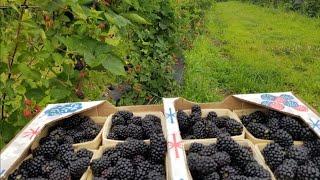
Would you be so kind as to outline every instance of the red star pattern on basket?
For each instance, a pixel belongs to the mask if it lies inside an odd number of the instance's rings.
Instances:
[[[173,141],[171,143],[169,140],[168,145],[169,150],[172,149],[174,149],[175,153],[175,157],[178,159],[180,158],[178,149],[180,149],[178,148],[182,149],[182,143],[181,141],[177,141],[177,137],[176,137],[178,133],[173,133],[172,135],[171,133]]]
[[[278,110],[282,110],[286,107],[289,107],[301,112],[307,112],[308,110],[308,108],[306,106],[299,104],[295,97],[287,94],[282,94],[279,96],[277,96],[269,94],[263,94],[259,97],[261,97],[261,104]]]
[[[31,128],[23,132],[23,137],[29,137],[30,140],[38,134],[40,133],[40,127],[38,127],[35,129]]]

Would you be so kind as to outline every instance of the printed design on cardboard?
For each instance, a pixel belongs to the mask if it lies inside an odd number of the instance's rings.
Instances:
[[[284,107],[289,107],[302,112],[307,112],[308,110],[309,109],[305,106],[300,104],[295,100],[294,96],[287,94],[282,94],[279,96],[277,96],[269,94],[263,94],[260,96],[262,100],[261,103],[261,104],[278,110],[282,110],[286,108]]]
[[[62,105],[57,105],[49,109],[44,112],[47,116],[55,116],[74,112],[82,108],[82,103],[70,103]]]
[[[169,140],[168,144],[168,148],[170,149],[174,149],[175,153],[175,158],[179,159],[180,158],[178,149],[180,149],[178,148],[182,149],[182,143],[181,141],[177,141],[177,137],[176,137],[179,133],[179,132],[177,133],[173,133],[172,136],[173,140],[171,143]]]
[[[5,169],[0,168],[0,177],[5,171]]]
[[[316,130],[316,129],[320,130],[320,119],[317,119],[309,118],[310,122],[311,123],[309,123],[312,128]]]
[[[174,118],[177,118],[175,117],[176,113],[171,111],[173,110],[170,108],[169,109],[169,113],[166,113],[166,119],[170,120],[170,123],[173,124],[174,122]]]
[[[23,132],[23,137],[29,137],[30,140],[34,137],[40,133],[40,127],[38,127],[34,129],[33,128],[29,128],[29,129]]]

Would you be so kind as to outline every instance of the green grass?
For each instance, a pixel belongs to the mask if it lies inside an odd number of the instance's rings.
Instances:
[[[181,95],[191,100],[201,102],[215,101],[223,99],[226,95],[238,93],[271,92],[288,91],[292,91],[300,96],[320,112],[320,19],[312,19],[295,13],[261,7],[239,2],[223,2],[217,4],[210,10],[206,13],[206,33],[199,36],[194,40],[193,48],[185,53],[186,61],[185,83]]]

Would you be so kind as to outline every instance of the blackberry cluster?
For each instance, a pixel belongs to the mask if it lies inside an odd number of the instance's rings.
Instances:
[[[183,139],[199,139],[212,138],[216,138],[219,134],[228,133],[232,136],[240,135],[243,131],[243,125],[239,122],[231,118],[223,116],[219,118],[214,111],[209,112],[206,117],[202,117],[201,109],[199,105],[193,105],[191,108],[191,114],[189,115],[185,112],[181,110],[177,110],[177,118],[180,130],[181,135]]]
[[[149,114],[142,118],[138,116],[134,116],[132,112],[126,111],[119,111],[112,115],[112,124],[111,129],[108,135],[107,136],[108,139],[121,140],[126,140],[127,138],[131,138],[141,140],[149,139],[150,138],[150,134],[155,133],[162,133],[162,130],[161,121],[159,117],[152,115]]]
[[[141,140],[131,139],[131,138],[127,140],[122,143],[118,143],[115,148],[107,149],[99,159],[96,159],[91,162],[90,167],[93,173],[95,179],[126,179],[131,180],[150,179],[154,180],[155,179],[164,180],[166,176],[164,165],[165,161],[164,159],[166,152],[166,141],[163,136],[163,134],[158,134],[154,133],[150,135],[150,146]]]
[[[271,180],[271,176],[269,172],[260,165],[253,157],[252,152],[248,150],[248,148],[242,146],[234,141],[229,135],[224,134],[218,136],[217,143],[206,146],[198,143],[192,143],[187,153],[187,160],[189,169],[194,180],[201,180],[240,179],[262,179]]]
[[[288,147],[282,147],[277,143],[270,143],[263,149],[262,153],[267,164],[271,169],[274,173],[277,179],[281,180],[296,179],[301,180],[320,179],[320,154],[317,152],[320,151],[320,140],[314,140],[310,141],[304,143],[303,145],[297,146],[292,145]]]
[[[261,139],[273,140],[280,144],[284,146],[288,146],[292,145],[292,141],[301,141],[311,140],[317,137],[300,119],[294,118],[273,110],[269,110],[265,113],[260,111],[256,111],[248,115],[242,116],[241,119],[242,122],[250,133],[255,137]]]
[[[48,142],[48,139],[54,140],[60,144],[67,143],[68,143],[72,144],[85,142],[93,140],[99,133],[102,128],[102,126],[97,124],[89,117],[76,114],[60,121],[54,126],[49,129],[49,131],[48,136],[45,137],[40,140],[40,144],[45,143],[43,142]]]
[[[90,160],[93,154],[92,152],[85,149],[81,149],[75,153],[72,144],[66,144],[66,143],[59,145],[56,140],[48,139],[46,141],[33,151],[32,157],[23,161],[21,165],[8,177],[9,180],[24,179],[47,179],[51,180],[62,179],[80,179],[81,177],[87,169],[90,163]]]

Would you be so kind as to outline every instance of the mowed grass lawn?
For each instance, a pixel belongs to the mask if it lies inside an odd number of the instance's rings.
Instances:
[[[292,91],[301,97],[320,112],[320,20],[309,18],[295,13],[261,7],[239,2],[223,2],[217,4],[210,10],[206,13],[206,33],[199,36],[194,40],[193,48],[185,53],[186,62],[185,83],[181,95],[187,99],[200,102],[217,101],[223,99],[226,95],[238,93],[271,92]]]

